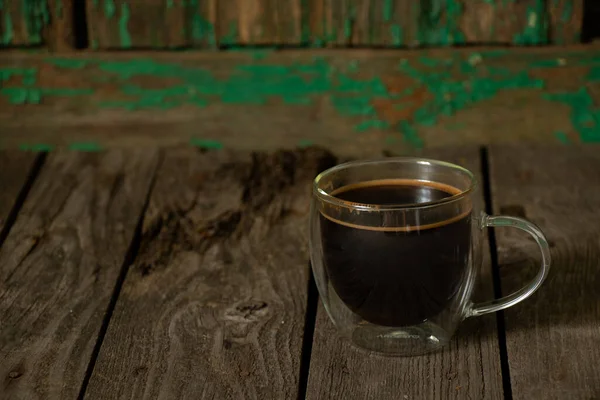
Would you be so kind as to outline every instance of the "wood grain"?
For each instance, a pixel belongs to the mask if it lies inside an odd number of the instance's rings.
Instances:
[[[309,2],[309,17],[313,22],[311,26],[318,29],[312,31],[312,44],[332,44],[338,46],[366,46],[373,45],[377,46],[398,47],[412,46],[417,44],[417,35],[419,19],[419,3],[402,0],[379,1],[367,0],[319,1]],[[318,21],[324,17],[325,28],[319,29]]]
[[[0,318],[2,325],[0,332],[0,392],[5,399],[73,399],[78,395],[102,322],[126,253],[142,210],[157,163],[157,153],[153,151],[115,151],[102,154],[54,153],[49,156],[0,252]]]
[[[168,152],[155,186],[145,218],[140,253],[128,273],[87,391],[86,398],[243,399],[294,399],[298,393],[299,366],[307,297],[308,270],[307,219],[311,181],[317,173],[335,162],[334,156],[324,151],[313,148],[295,152],[239,154],[220,152],[201,153],[196,151]]]
[[[308,399],[348,398],[399,399],[469,398],[478,399],[503,399],[503,393],[495,315],[490,315],[465,321],[448,348],[435,354],[409,358],[380,356],[359,349],[339,337],[321,304],[319,304],[310,367],[307,395]],[[465,148],[461,150],[453,149],[426,152],[427,156],[458,163],[478,174],[480,166],[478,149]],[[484,246],[484,260],[478,282],[476,300],[493,298],[488,246]],[[483,206],[483,195],[475,199],[479,208]]]
[[[550,243],[553,264],[547,281],[531,298],[505,311],[507,348],[514,399],[591,399],[600,397],[600,299],[599,295],[600,273],[598,262],[600,255],[598,203],[600,205],[600,178],[597,172],[600,167],[599,146],[556,148],[543,146],[534,148],[512,147],[492,147],[490,153],[493,202],[495,213],[517,215],[536,223],[545,233]],[[496,232],[503,293],[508,293],[522,286],[535,275],[539,267],[539,249],[528,235],[499,227]]]
[[[34,154],[14,151],[4,151],[0,153],[0,185],[2,189],[0,192],[0,233],[4,229],[6,221],[16,204],[17,199],[25,184],[34,164],[36,157]]]
[[[48,4],[50,15],[51,26],[46,33],[47,38],[46,43],[51,50],[56,52],[73,51],[76,44],[76,33],[74,23],[75,19],[74,12],[74,5],[76,0],[49,0]]]
[[[530,45],[548,44],[548,21],[546,4],[537,0],[512,1],[496,0],[492,2],[485,0],[476,0],[474,1],[464,1],[464,13],[460,21],[461,30],[464,34],[467,43],[486,43]]]
[[[553,0],[547,2],[549,21],[549,28],[550,42],[558,44],[564,44],[579,43],[581,40],[581,33],[583,24],[584,6],[584,0]]]
[[[134,0],[86,0],[86,9],[88,24],[88,37],[91,49],[132,48],[173,48],[189,46],[191,41],[192,29],[196,17],[203,17],[198,15],[197,0],[188,2],[183,0],[150,0],[146,1]],[[201,24],[197,29],[206,29],[205,24]]]
[[[0,52],[0,70],[9,70],[0,90],[0,139],[3,148],[18,148],[24,144],[43,144],[67,149],[72,143],[95,143],[101,147],[189,145],[191,138],[216,141],[223,146],[250,151],[290,148],[311,143],[333,149],[338,153],[362,157],[385,150],[403,151],[414,147],[400,123],[416,121],[419,111],[430,116],[427,121],[415,124],[415,132],[424,147],[498,143],[560,143],[554,132],[565,132],[571,141],[580,141],[580,131],[570,106],[561,101],[549,101],[547,96],[586,89],[597,58],[598,46],[516,48],[508,51],[485,47],[470,47],[416,51],[399,50],[329,49],[270,51],[126,52],[79,53],[75,55],[29,54],[13,51]],[[444,110],[441,74],[448,74],[450,62],[453,76],[448,78],[450,91],[457,100],[448,114]],[[424,77],[419,81],[398,67],[403,59]],[[340,107],[338,99],[355,97],[364,107]],[[362,129],[361,123],[374,119],[380,124]],[[543,81],[543,86],[518,87],[531,83],[534,78]],[[36,76],[30,87],[25,82],[30,71]],[[516,88],[505,88],[496,81],[507,77],[508,85]],[[299,79],[312,79],[313,85],[298,84]],[[470,67],[479,60],[472,73]],[[19,90],[16,96],[9,90]]]
[[[0,4],[0,48],[7,46],[35,46],[45,44],[55,50],[72,50],[74,46],[73,0],[25,0],[21,1],[9,0]]]
[[[268,45],[281,44],[296,45],[302,42],[303,15],[302,0],[245,0],[236,2],[221,2],[219,6],[226,13],[225,9],[233,10],[237,16],[237,28],[239,32],[239,39],[234,43],[222,43],[226,44],[257,45]],[[225,30],[222,34],[229,34]]]

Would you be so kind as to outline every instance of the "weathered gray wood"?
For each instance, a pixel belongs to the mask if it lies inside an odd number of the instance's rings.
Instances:
[[[491,169],[493,202],[496,213],[522,216],[539,225],[550,241],[553,264],[548,280],[533,297],[505,312],[506,324],[506,338],[513,395],[514,399],[590,399],[600,397],[600,268],[598,262],[600,258],[600,217],[598,213],[600,202],[600,147],[538,147],[534,149],[518,147],[497,147],[491,149]],[[536,244],[526,234],[503,228],[496,229],[499,261],[502,277],[502,291],[507,293],[523,285],[536,273],[539,264],[539,251]]]
[[[380,356],[358,349],[338,336],[323,307],[319,303],[310,367],[307,395],[307,399],[427,399],[442,398],[503,399],[503,394],[495,315],[490,315],[466,321],[448,348],[441,352],[424,356],[406,358]],[[477,173],[480,167],[478,150],[470,149],[426,152],[427,156],[459,163]],[[493,295],[488,247],[484,245],[484,259],[476,295],[477,299],[491,299]],[[478,207],[482,207],[483,199],[480,195]]]
[[[294,399],[298,393],[299,368],[305,316],[308,270],[307,217],[310,195],[310,182],[318,172],[334,163],[334,157],[322,150],[308,149],[303,151],[245,155],[222,152],[200,153],[196,151],[169,152],[158,176],[145,219],[140,251],[134,265],[129,270],[86,394],[89,399],[119,398],[204,399]]]
[[[146,198],[158,159],[156,151],[113,151],[101,154],[55,153],[49,156],[0,252],[0,391],[2,399],[74,399],[79,392],[104,315]]]
[[[14,206],[17,199],[23,187],[32,168],[35,158],[35,154],[13,151],[5,151],[0,154],[0,232],[3,231],[6,220]]]

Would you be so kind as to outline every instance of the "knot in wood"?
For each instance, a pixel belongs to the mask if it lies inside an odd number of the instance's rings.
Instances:
[[[232,321],[241,322],[252,322],[257,321],[261,319],[269,313],[268,305],[266,302],[257,300],[250,300],[252,301],[243,302],[230,309],[226,310],[225,314],[225,318]]]

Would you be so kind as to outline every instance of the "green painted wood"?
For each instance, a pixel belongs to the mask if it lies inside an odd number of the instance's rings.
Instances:
[[[598,83],[600,53],[593,47],[522,49],[509,52],[495,49],[457,49],[420,52],[355,50],[283,51],[232,51],[216,53],[111,53],[65,57],[11,53],[0,54],[0,135],[5,146],[44,149],[76,143],[91,143],[93,147],[109,147],[122,141],[129,142],[177,144],[200,140],[249,149],[263,144],[266,148],[294,146],[307,141],[343,149],[362,148],[370,152],[390,148],[399,150],[457,143],[491,143],[516,140],[589,142],[600,141],[600,127],[595,123],[599,111],[591,91]],[[204,126],[200,132],[196,127],[200,120]]]
[[[245,45],[302,45],[315,47],[338,46],[380,46],[391,47],[446,46],[469,43],[486,43],[528,45],[555,43],[576,43],[581,29],[583,0],[431,0],[419,2],[408,0],[252,0],[241,2],[209,0],[150,0],[143,3],[127,0],[87,0],[88,27],[91,48],[122,48],[227,47]]]
[[[63,4],[55,1],[37,0],[31,0],[15,1],[5,0],[0,3],[0,46],[40,45],[44,43],[44,30],[50,25],[51,17],[55,10],[57,5]]]
[[[548,0],[547,4],[550,29],[550,42],[558,44],[564,44],[579,43],[581,39],[581,34],[584,9],[584,0]]]

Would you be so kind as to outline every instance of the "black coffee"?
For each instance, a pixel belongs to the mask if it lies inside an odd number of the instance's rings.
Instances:
[[[393,230],[364,226],[348,226],[321,215],[321,225],[325,267],[330,281],[337,294],[350,309],[368,322],[385,326],[406,326],[420,323],[438,314],[447,307],[456,295],[465,275],[470,248],[470,211],[463,216],[409,230],[403,227]],[[414,204],[440,200],[458,193],[458,189],[439,184],[405,180],[391,181],[387,180],[380,184],[376,181],[339,189],[332,194],[337,198],[358,203],[383,205],[398,204]]]

